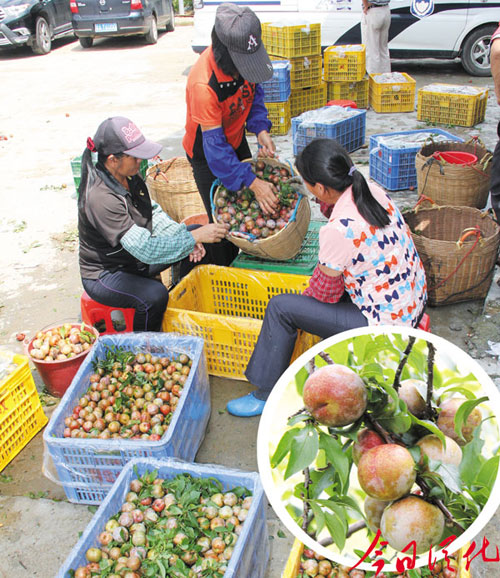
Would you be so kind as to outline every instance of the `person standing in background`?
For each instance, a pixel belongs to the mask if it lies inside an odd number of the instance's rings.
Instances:
[[[491,203],[497,219],[500,224],[500,120],[497,127],[497,133],[499,138],[493,156],[491,175],[490,191],[491,197]],[[500,106],[500,26],[494,33],[491,40],[491,51],[490,55],[491,71],[493,78],[497,102]]]
[[[362,43],[366,46],[366,69],[369,74],[391,72],[390,56],[388,47],[389,31],[391,16],[389,4],[389,0],[362,0],[363,12],[361,22]]]

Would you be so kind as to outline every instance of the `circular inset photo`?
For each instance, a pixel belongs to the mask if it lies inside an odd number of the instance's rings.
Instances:
[[[276,384],[265,406],[258,431],[258,464],[265,491],[274,510],[289,530],[312,551],[350,569],[401,574],[408,570],[427,566],[460,549],[484,527],[500,504],[500,482],[497,478],[500,440],[498,413],[500,394],[490,378],[477,362],[461,349],[444,339],[417,329],[387,326],[354,329],[326,339],[306,352],[291,365]]]

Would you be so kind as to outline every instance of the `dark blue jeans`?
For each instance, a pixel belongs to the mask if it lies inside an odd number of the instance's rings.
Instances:
[[[88,295],[98,303],[112,307],[135,309],[133,331],[160,331],[164,314],[168,303],[168,291],[161,281],[153,278],[171,265],[149,265],[140,275],[118,270],[117,272],[104,271],[97,280],[82,279],[83,286]],[[191,263],[188,256],[180,261],[180,278],[186,275],[198,264],[216,263],[219,257],[219,253],[224,250],[218,243],[204,245],[207,253],[200,263]],[[193,230],[201,225],[190,225],[187,230]]]
[[[368,326],[367,319],[345,293],[338,303],[332,304],[324,303],[308,296],[292,294],[282,294],[274,297],[269,301],[258,340],[246,369],[245,374],[250,383],[259,389],[253,394],[259,399],[266,400],[278,379],[289,366],[296,340],[298,329],[319,336],[323,339],[352,328]]]

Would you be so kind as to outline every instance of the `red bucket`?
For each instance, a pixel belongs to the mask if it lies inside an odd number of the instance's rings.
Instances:
[[[71,383],[79,368],[88,353],[92,350],[93,344],[88,349],[77,355],[66,360],[47,362],[33,358],[30,353],[33,348],[33,343],[37,337],[35,335],[25,346],[26,351],[29,358],[34,364],[40,375],[50,395],[57,397],[62,397]],[[85,330],[94,334],[98,338],[100,333],[93,327],[83,323]],[[60,323],[46,327],[41,331],[46,331],[64,324]],[[72,327],[81,327],[82,323],[71,323]]]
[[[471,153],[459,151],[436,151],[433,155],[437,160],[444,161],[451,164],[460,165],[469,165],[477,163],[478,157]]]
[[[189,216],[183,219],[181,222],[187,226],[191,225],[198,224],[203,226],[208,224],[209,222],[209,218],[207,214],[205,213],[199,213],[201,214],[197,214]]]

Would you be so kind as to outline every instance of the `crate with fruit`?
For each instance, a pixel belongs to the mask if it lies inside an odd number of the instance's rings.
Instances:
[[[58,573],[58,578],[79,578],[125,576],[132,578],[146,577],[175,576],[190,578],[203,577],[264,577],[269,557],[269,542],[266,519],[266,502],[258,474],[250,472],[243,472],[209,464],[192,464],[173,459],[158,460],[140,459],[133,460],[127,465]]]
[[[127,461],[134,457],[159,457],[172,456],[189,460],[193,459],[203,438],[210,413],[209,385],[202,340],[196,337],[151,333],[102,336],[94,350],[81,367],[66,395],[54,414],[44,435],[46,446],[46,460],[52,459],[57,475],[70,501],[81,503],[99,503],[105,495]],[[48,460],[46,469],[51,477],[56,478]]]
[[[244,188],[238,191],[230,191],[218,182],[212,200],[212,209],[214,221],[228,223],[230,227],[228,238],[246,253],[268,259],[283,260],[292,258],[299,251],[308,228],[311,214],[308,198],[304,196],[304,189],[301,180],[293,176],[293,171],[286,165],[274,159],[261,159],[251,162],[255,175],[273,184],[280,204],[273,214],[267,215],[263,213],[250,188]]]

